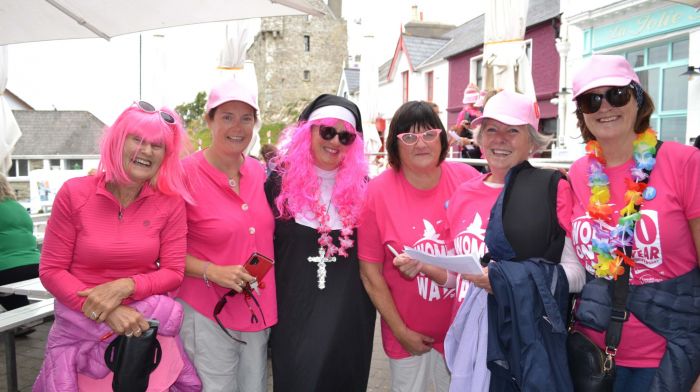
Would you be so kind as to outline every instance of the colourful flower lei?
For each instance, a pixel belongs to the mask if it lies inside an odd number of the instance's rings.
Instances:
[[[329,258],[336,254],[341,256],[348,257],[347,250],[353,246],[354,242],[350,237],[352,236],[355,223],[350,214],[339,211],[343,227],[342,227],[339,240],[341,242],[339,247],[333,244],[333,240],[329,233],[333,230],[328,224],[330,217],[328,213],[329,206],[322,206],[320,196],[314,212],[319,224],[318,231],[320,235],[318,242],[319,245],[326,248],[325,257]]]
[[[594,235],[592,245],[597,261],[593,266],[597,277],[611,277],[615,279],[624,273],[623,262],[632,268],[634,261],[621,250],[628,246],[633,246],[635,222],[641,218],[639,207],[645,198],[649,200],[654,197],[652,187],[647,187],[650,173],[656,162],[655,158],[657,141],[656,133],[652,129],[648,129],[643,133],[638,135],[634,143],[634,166],[630,169],[631,179],[624,179],[627,187],[624,197],[625,207],[619,210],[620,216],[616,227],[609,231],[603,227],[603,223],[612,224],[612,206],[609,202],[610,198],[609,180],[604,171],[605,160],[599,143],[594,140],[587,142],[586,149],[590,164],[588,184],[591,190],[591,194],[588,209],[588,214],[594,221],[593,225]]]

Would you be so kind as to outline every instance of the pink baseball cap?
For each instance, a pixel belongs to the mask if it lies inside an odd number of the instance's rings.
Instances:
[[[508,125],[530,125],[536,130],[538,130],[540,114],[538,103],[534,100],[525,95],[507,90],[503,90],[492,97],[486,102],[482,116],[475,119],[471,124],[474,126],[478,126],[487,118],[493,119]]]
[[[581,94],[594,88],[605,86],[625,86],[629,84],[633,81],[640,84],[639,78],[629,63],[623,56],[617,55],[593,55],[582,63],[573,80],[573,97],[574,99]]]
[[[463,99],[463,104],[475,103],[480,96],[480,92],[478,87],[474,84],[470,83],[466,88],[464,92]]]
[[[224,103],[231,101],[239,101],[247,104],[254,108],[257,113],[259,110],[256,93],[255,95],[254,90],[244,83],[235,79],[230,79],[222,82],[213,87],[209,95],[205,109],[207,113],[212,109],[217,107]]]

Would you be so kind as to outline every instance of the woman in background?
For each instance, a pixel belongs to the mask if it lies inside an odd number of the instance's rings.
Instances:
[[[39,253],[36,240],[33,234],[33,222],[26,209],[16,201],[15,195],[6,177],[0,173],[0,285],[8,284],[38,277]],[[30,304],[26,296],[14,295],[0,296],[0,304],[6,310],[12,310]],[[33,329],[20,327],[16,330],[15,335],[30,333]]]

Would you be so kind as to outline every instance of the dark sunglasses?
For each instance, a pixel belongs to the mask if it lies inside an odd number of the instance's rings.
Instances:
[[[232,289],[230,291],[223,295],[217,303],[214,308],[213,316],[222,330],[232,339],[237,342],[243,344],[247,344],[245,341],[238,339],[231,335],[223,325],[218,316],[220,314],[227,302],[227,297],[232,297],[239,293]],[[251,323],[257,323],[258,319],[249,303],[249,298],[253,300],[263,320],[264,325],[266,326],[265,318],[259,303],[250,287],[247,285],[243,287],[244,292],[241,294],[245,295],[244,299],[251,313]]]
[[[174,124],[175,120],[173,116],[166,112],[157,110],[153,105],[145,101],[139,101],[134,104],[141,110],[148,113],[154,113],[158,112],[163,120],[164,121],[169,124]]]
[[[329,141],[333,139],[337,135],[341,144],[345,146],[351,145],[355,141],[357,134],[346,131],[339,132],[336,128],[322,125],[319,128],[319,135],[325,140]]]
[[[576,98],[578,109],[585,114],[591,114],[597,112],[600,108],[604,99],[612,106],[617,108],[625,106],[630,100],[632,87],[628,85],[629,86],[612,87],[603,94],[589,93],[582,94]]]

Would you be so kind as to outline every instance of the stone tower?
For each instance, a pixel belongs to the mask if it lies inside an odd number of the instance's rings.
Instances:
[[[319,4],[327,14],[321,17],[309,16],[293,16],[262,18],[261,29],[247,53],[247,57],[254,62],[259,86],[259,101],[264,122],[281,122],[287,124],[295,121],[303,106],[322,93],[336,94],[347,53],[347,26],[345,21],[324,4]],[[331,0],[331,6],[338,12],[342,7],[341,0]]]

